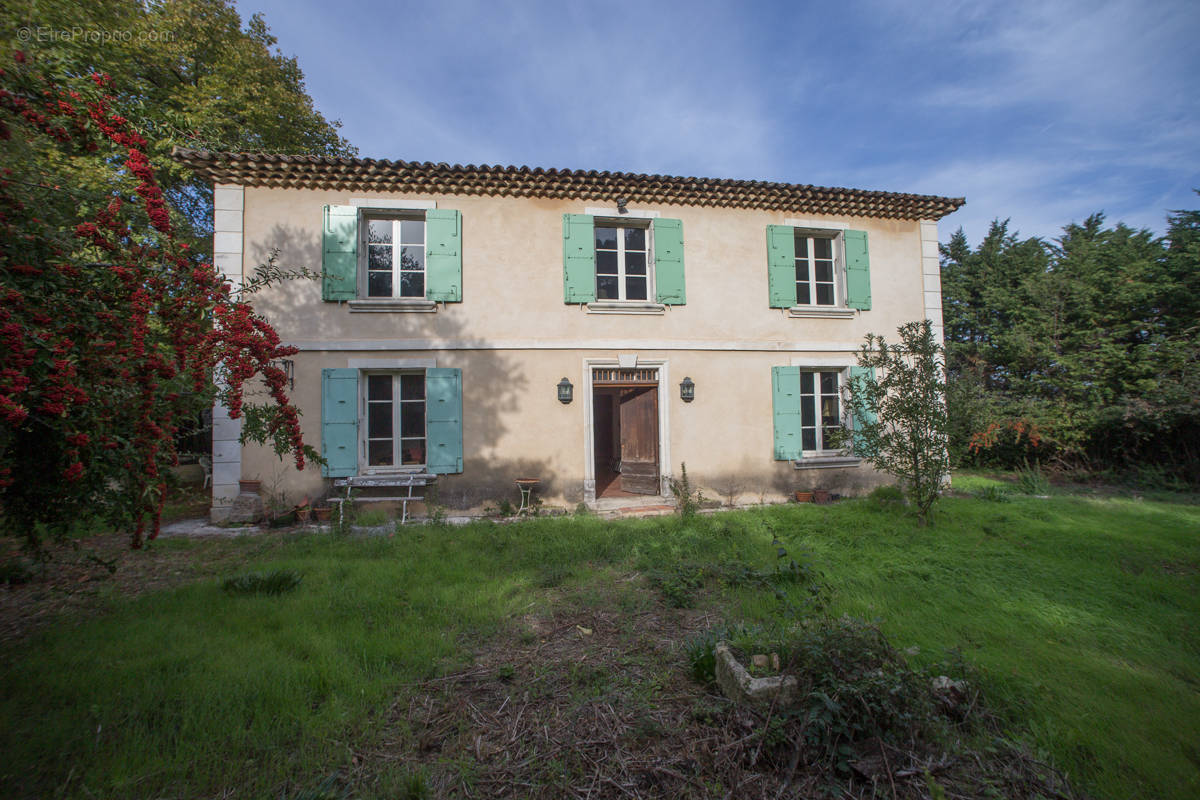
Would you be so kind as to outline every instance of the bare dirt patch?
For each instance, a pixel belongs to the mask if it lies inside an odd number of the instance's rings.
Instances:
[[[515,630],[479,651],[472,667],[404,690],[390,711],[384,735],[375,749],[356,754],[348,779],[362,788],[378,785],[380,774],[401,772],[419,777],[430,797],[531,798],[763,798],[835,796],[848,797],[930,797],[932,780],[951,797],[1077,797],[1059,777],[1015,750],[997,750],[982,759],[950,756],[932,742],[914,751],[877,740],[861,748],[847,773],[834,775],[827,765],[807,763],[802,723],[774,711],[741,707],[691,678],[685,642],[717,621],[712,612],[669,608],[655,599],[638,613],[625,613],[609,606],[571,612],[560,605],[555,613],[516,621]]]

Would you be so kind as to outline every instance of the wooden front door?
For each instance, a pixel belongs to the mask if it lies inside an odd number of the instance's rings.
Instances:
[[[621,487],[624,491],[639,494],[659,494],[658,436],[658,410],[657,385],[620,388],[619,401],[620,460]]]

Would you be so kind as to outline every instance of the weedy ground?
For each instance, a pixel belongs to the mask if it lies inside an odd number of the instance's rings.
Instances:
[[[535,520],[517,525],[406,526],[393,537],[345,537],[297,532],[227,538],[167,539],[134,554],[114,535],[60,547],[46,569],[5,566],[0,606],[0,793],[8,797],[639,797],[812,796],[828,792],[867,796],[1001,796],[1192,797],[1200,794],[1200,541],[1200,508],[1192,503],[1055,493],[1048,499],[1024,496],[984,477],[956,481],[968,495],[944,499],[934,528],[920,528],[901,505],[885,497],[815,507],[780,506],[695,517],[608,521],[588,516]],[[703,648],[719,634],[803,653],[827,652],[845,625],[880,661],[869,669],[835,668],[829,685],[806,685],[810,700],[833,685],[836,703],[857,697],[878,705],[879,674],[915,691],[937,673],[967,677],[969,689],[956,710],[933,709],[929,728],[910,727],[927,697],[899,707],[897,726],[880,736],[855,739],[850,728],[898,709],[821,719],[734,707],[704,680]],[[250,573],[297,575],[295,586],[278,594],[230,592],[223,586]],[[847,736],[814,736],[845,723]]]

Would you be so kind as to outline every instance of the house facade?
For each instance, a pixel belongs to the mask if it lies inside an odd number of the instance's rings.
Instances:
[[[219,271],[237,285],[274,254],[279,267],[320,273],[320,280],[290,280],[255,295],[253,304],[298,351],[288,366],[307,441],[320,449],[328,466],[301,472],[263,447],[239,445],[240,425],[219,408],[214,410],[213,513],[219,519],[237,494],[237,480],[255,478],[292,501],[325,493],[335,478],[417,472],[436,475],[440,503],[468,510],[516,496],[515,478],[536,477],[544,501],[571,506],[611,496],[665,496],[682,463],[708,495],[744,501],[779,501],[796,489],[825,488],[852,495],[886,479],[826,444],[830,433],[846,421],[841,390],[856,369],[854,355],[868,332],[891,334],[904,322],[929,318],[942,331],[936,221],[962,204],[963,199],[761,182],[615,173],[182,151],[175,158],[214,182],[214,258]]]

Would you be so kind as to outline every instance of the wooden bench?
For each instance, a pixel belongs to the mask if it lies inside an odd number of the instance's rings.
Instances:
[[[399,502],[402,506],[402,524],[407,523],[407,504],[412,501],[420,501],[425,498],[421,495],[414,495],[414,488],[427,486],[436,480],[436,475],[425,473],[397,473],[388,475],[353,476],[343,479],[335,480],[333,485],[338,488],[346,487],[346,496],[338,498],[331,497],[329,502],[338,504],[338,518],[341,522],[345,503],[351,501],[351,492],[355,489],[397,488],[407,489],[407,493],[394,496],[372,496],[353,498],[362,502]]]

